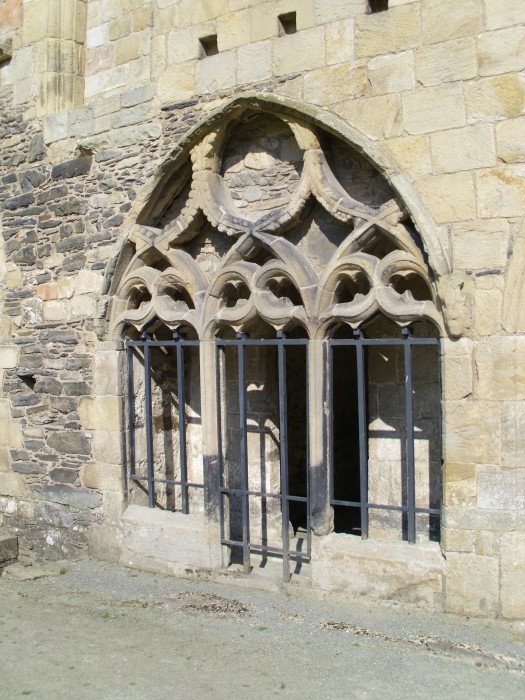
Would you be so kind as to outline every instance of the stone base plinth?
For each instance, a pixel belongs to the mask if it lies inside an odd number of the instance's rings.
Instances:
[[[313,586],[323,590],[339,592],[353,596],[365,596],[370,598],[398,600],[409,603],[440,608],[442,603],[442,578],[443,560],[438,543],[432,543],[412,545],[404,542],[362,540],[350,535],[333,533],[322,538],[313,537],[311,570]]]

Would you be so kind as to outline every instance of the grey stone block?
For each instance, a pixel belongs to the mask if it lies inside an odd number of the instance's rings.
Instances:
[[[18,556],[18,538],[15,536],[4,536],[0,538],[0,565],[15,561]]]

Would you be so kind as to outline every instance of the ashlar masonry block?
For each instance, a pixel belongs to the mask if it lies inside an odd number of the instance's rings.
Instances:
[[[505,0],[505,2],[500,2],[500,0],[484,0],[484,4],[486,19],[486,25],[487,29],[491,30],[520,25],[525,23],[525,6],[521,0]]]
[[[420,19],[419,8],[416,3],[390,9],[389,11],[370,15],[362,15],[356,18],[355,23],[356,32],[355,49],[357,57],[369,57],[384,54],[394,53],[408,49],[418,45],[420,40]]]
[[[490,167],[496,166],[496,148],[493,127],[487,123],[475,126],[471,126],[434,133],[430,135],[432,158],[435,173],[446,173]]]
[[[525,577],[525,532],[510,532],[502,535],[500,543],[500,551],[499,555],[501,588],[501,613],[505,618],[516,619],[525,618],[525,588],[523,584]]]
[[[497,124],[496,130],[497,156],[506,163],[525,162],[525,117],[505,121]]]
[[[463,126],[466,122],[465,104],[462,86],[458,85],[443,85],[445,86],[423,88],[402,95],[403,105],[403,121],[407,132],[411,134],[428,133]]]
[[[314,104],[327,105],[342,101],[352,97],[356,98],[366,95],[368,88],[367,74],[365,66],[353,67],[347,65],[332,66],[310,72],[304,76],[304,99]]]
[[[272,74],[272,42],[267,40],[245,45],[239,48],[237,55],[237,80],[241,84],[260,81],[269,79]]]
[[[453,39],[468,36],[475,36],[483,31],[483,8],[481,0],[464,0],[460,4],[453,0],[422,0],[419,4],[421,9],[423,43],[428,44],[443,42]]]
[[[352,125],[374,140],[399,136],[402,132],[402,123],[401,100],[400,95],[383,95],[357,101],[352,100],[336,107],[335,111]]]
[[[320,24],[337,20],[356,17],[366,14],[368,7],[368,0],[315,0],[315,20]]]
[[[473,177],[470,173],[463,172],[459,173],[424,177],[416,183],[416,187],[426,204],[431,215],[438,224],[442,224],[473,219],[476,218],[476,201]]]
[[[482,79],[470,84],[465,84],[465,92],[468,122],[473,123],[481,121],[492,121],[499,118],[513,118],[518,117],[525,113],[525,76],[513,74],[508,74]]]
[[[483,218],[506,217],[520,217],[525,209],[525,165],[521,164],[511,164],[477,172],[476,174],[478,198],[478,205],[479,215]]]
[[[478,40],[478,57],[479,75],[484,76],[513,72],[519,72],[525,68],[525,26],[486,33],[480,36]]]
[[[417,80],[424,86],[432,86],[454,81],[471,79],[477,76],[477,62],[476,43],[475,39],[471,37],[419,48],[415,52],[415,71]]]
[[[396,54],[384,56],[378,56],[372,59],[368,63],[368,76],[372,89],[372,93],[376,95],[400,92],[406,90],[413,90],[416,86],[416,81],[414,69],[414,55],[412,51],[408,51],[400,54]]]
[[[482,557],[469,553],[448,552],[445,566],[446,576],[446,586],[445,609],[450,612],[454,612],[465,615],[481,616],[498,614],[498,580],[499,570],[497,557]]]
[[[325,44],[323,28],[317,27],[303,32],[278,38],[273,40],[273,72],[277,76],[309,70],[323,66],[325,62]]]
[[[352,60],[354,56],[354,20],[349,19],[331,23],[325,26],[326,56],[326,61],[327,65],[341,63]]]

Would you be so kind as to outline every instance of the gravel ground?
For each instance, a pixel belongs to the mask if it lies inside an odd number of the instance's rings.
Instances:
[[[440,614],[406,606],[322,596],[292,584],[278,590],[253,590],[241,578],[222,583],[181,579],[120,568],[111,564],[84,559],[50,567],[46,572],[17,566],[0,577],[0,698],[126,699],[267,697],[332,699],[351,698],[525,698],[525,626],[520,625]],[[17,580],[30,572],[56,574],[32,580]]]

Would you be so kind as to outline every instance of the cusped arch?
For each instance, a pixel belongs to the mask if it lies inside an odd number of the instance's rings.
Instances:
[[[130,322],[137,328],[143,317],[149,324],[153,312],[170,327],[190,322],[202,338],[217,321],[239,327],[256,314],[279,330],[297,322],[309,328],[310,337],[315,336],[335,317],[356,326],[379,311],[405,325],[422,316],[442,326],[435,280],[449,276],[450,267],[433,222],[426,214],[409,182],[399,174],[376,144],[336,117],[320,111],[310,116],[297,102],[251,92],[227,102],[192,128],[181,142],[175,146],[136,201],[124,225],[124,239],[108,269],[104,292],[118,301],[109,307],[110,334],[114,337]],[[221,158],[234,123],[249,131],[248,121],[274,119],[289,128],[304,158],[298,183],[287,198],[280,196],[278,205],[255,206],[247,216],[222,174]],[[348,150],[380,171],[392,189],[392,196],[379,205],[354,198],[334,172],[326,155],[326,134],[337,137]],[[335,243],[328,237],[325,241],[295,241],[290,233],[302,221],[307,220],[310,207],[320,207],[345,231]],[[369,281],[369,293],[351,302],[338,303],[334,294],[336,282],[356,266],[358,256],[369,255],[363,273]],[[156,260],[163,260],[157,271],[159,279],[148,284],[153,298],[146,310],[130,309],[125,297],[131,288],[128,281],[143,267],[154,270]],[[276,156],[275,167],[252,157],[253,200],[262,199],[260,182],[270,193],[277,188],[283,160]],[[431,299],[415,300],[407,289],[401,294],[393,287],[391,269],[408,280],[417,277],[430,292]],[[232,305],[222,303],[218,297],[225,284],[235,284],[236,274],[250,294]],[[380,255],[363,252],[364,241],[386,240],[385,252]],[[285,294],[275,294],[268,283],[271,278],[273,287],[288,283],[295,301]],[[258,244],[268,257],[254,262],[249,248]],[[410,220],[421,233],[423,249],[416,243]],[[248,165],[241,163],[239,179]],[[168,207],[172,218],[166,221]]]

